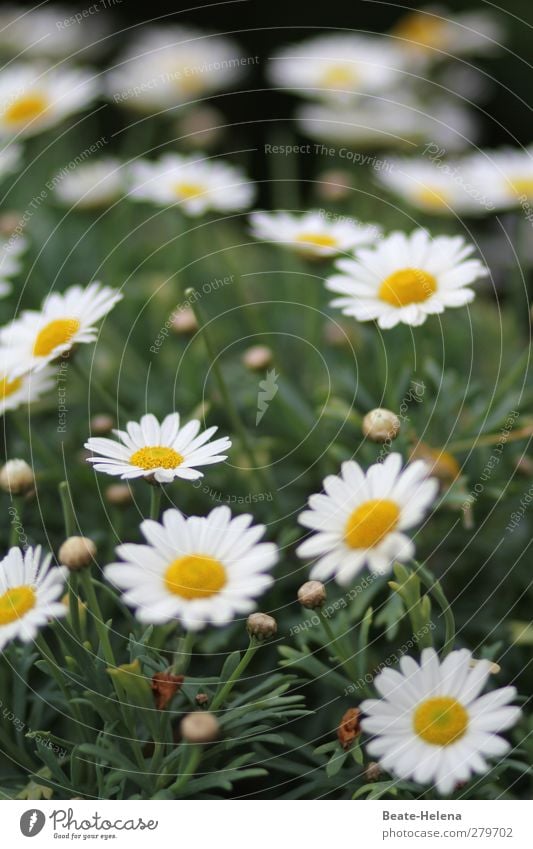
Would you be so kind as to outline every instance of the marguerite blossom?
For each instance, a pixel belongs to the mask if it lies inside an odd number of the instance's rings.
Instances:
[[[342,100],[351,99],[362,93],[383,91],[397,84],[400,79],[399,72],[404,65],[401,52],[383,39],[348,34],[336,34],[318,37],[283,49],[271,60],[269,76],[274,85],[293,90],[304,96]]]
[[[85,288],[76,285],[71,287],[64,293],[53,293],[47,296],[40,311],[30,310],[22,312],[21,316],[0,330],[0,354],[3,358],[12,377],[19,376],[30,370],[43,368],[47,364],[77,345],[94,341],[97,335],[96,323],[109,312],[122,297],[121,292],[94,282]]]
[[[7,411],[16,409],[21,406],[31,404],[38,400],[55,386],[56,381],[54,372],[51,367],[46,367],[38,371],[31,371],[16,377],[5,371],[0,371],[0,417]]]
[[[217,91],[229,89],[239,79],[251,58],[243,55],[242,49],[233,40],[189,27],[166,26],[162,27],[147,27],[120,58],[107,76],[107,89],[114,102],[145,113],[168,109],[181,104],[201,99]]]
[[[63,5],[46,3],[34,8],[17,5],[5,5],[0,10],[0,47],[14,55],[21,53],[32,57],[56,59],[68,58],[75,54],[78,61],[81,52],[85,58],[87,54],[97,52],[99,47],[99,40],[106,34],[109,15],[91,14],[82,15],[73,20],[73,9]]]
[[[479,696],[491,673],[492,663],[482,659],[471,667],[472,655],[468,649],[453,651],[441,663],[433,647],[422,650],[420,664],[407,655],[400,659],[400,671],[385,669],[376,677],[374,684],[382,698],[362,701],[361,708],[366,715],[361,724],[363,731],[374,736],[366,745],[367,753],[378,759],[382,768],[402,779],[411,779],[422,785],[434,784],[441,795],[449,795],[458,784],[469,780],[472,775],[486,773],[489,768],[486,758],[502,758],[509,750],[511,745],[499,735],[515,724],[520,716],[520,708],[508,705],[516,695],[516,689],[510,685]]]
[[[126,479],[144,477],[153,478],[160,483],[168,483],[177,477],[187,480],[196,480],[204,475],[195,467],[221,462],[226,459],[225,453],[231,446],[230,438],[224,437],[209,442],[218,428],[214,426],[200,433],[201,422],[194,419],[181,426],[180,413],[170,413],[160,423],[153,414],[145,414],[139,422],[127,422],[126,431],[113,430],[119,441],[91,436],[84,446],[96,455],[87,459],[93,463],[95,470]]]
[[[523,204],[530,204],[533,200],[533,145],[526,148],[512,148],[508,147],[494,150],[479,150],[463,159],[463,168],[473,182],[483,187],[488,197],[496,209],[504,209]]]
[[[350,219],[344,219],[340,216],[331,219],[319,211],[311,211],[300,216],[284,212],[256,212],[251,215],[252,233],[256,238],[282,244],[302,254],[317,257],[325,257],[348,252],[357,246],[374,242],[381,232],[376,225],[365,225]]]
[[[422,461],[416,461],[403,468],[401,454],[392,453],[381,463],[374,464],[365,473],[354,460],[342,463],[340,476],[329,475],[324,481],[325,494],[314,494],[309,499],[309,509],[299,515],[299,523],[315,532],[298,547],[297,555],[302,558],[314,558],[315,562],[311,570],[311,578],[324,581],[333,577],[342,586],[348,585],[367,563],[371,573],[384,574],[391,570],[394,561],[407,561],[414,556],[415,546],[405,532],[421,522],[434,501],[438,490],[438,482],[429,476],[430,467]]]
[[[96,82],[90,72],[62,65],[48,69],[38,65],[21,64],[9,65],[0,72],[0,136],[34,135],[58,123],[71,114],[82,110],[88,106],[97,94]]]
[[[390,31],[396,47],[402,50],[411,62],[432,61],[466,55],[481,55],[495,53],[500,46],[504,36],[504,32],[497,18],[486,10],[461,13],[444,9],[440,6],[408,12],[399,19]]]
[[[255,186],[238,167],[216,160],[199,159],[194,156],[182,156],[178,154],[167,154],[155,162],[141,160],[132,164],[130,170],[130,191],[128,196],[134,200],[146,201],[162,206],[178,206],[186,215],[199,216],[210,210],[215,210],[223,212],[244,209],[250,206],[255,194]]]
[[[51,555],[41,556],[41,547],[28,547],[24,553],[18,547],[11,548],[0,562],[0,651],[8,643],[17,638],[27,643],[35,639],[39,629],[47,624],[50,618],[56,618],[65,615],[67,609],[65,605],[57,600],[63,595],[65,578],[67,570],[60,567],[50,567]]]
[[[55,188],[55,195],[61,203],[83,209],[93,209],[107,206],[113,203],[122,193],[124,189],[124,179],[122,162],[110,156],[85,163],[69,171],[63,175]]]
[[[27,241],[22,237],[17,235],[13,235],[8,238],[4,238],[0,237],[0,298],[11,292],[12,286],[9,280],[20,272],[21,267],[20,258],[27,246]]]
[[[254,610],[256,606],[255,599],[271,586],[273,580],[269,572],[279,557],[275,544],[259,542],[265,531],[264,525],[252,525],[253,516],[245,514],[233,518],[227,505],[214,508],[206,517],[184,517],[177,508],[163,512],[162,523],[146,519],[140,526],[147,545],[123,544],[115,549],[122,561],[107,566],[104,571],[107,579],[124,591],[123,601],[136,609],[136,616],[141,622],[158,624],[177,619],[187,630],[198,630],[208,624],[223,625]]]
[[[480,260],[470,258],[474,248],[461,237],[439,236],[432,238],[427,231],[419,229],[408,235],[396,231],[372,248],[361,248],[354,259],[341,259],[335,264],[340,273],[326,279],[326,288],[342,296],[331,302],[332,306],[341,308],[343,314],[355,317],[359,321],[377,320],[379,327],[386,329],[401,323],[417,326],[424,323],[428,315],[440,313],[448,307],[459,307],[471,302],[476,295],[469,285],[490,273]]]
[[[22,147],[21,145],[8,142],[0,151],[0,180],[2,180],[8,175],[16,171],[20,167],[22,158]]]

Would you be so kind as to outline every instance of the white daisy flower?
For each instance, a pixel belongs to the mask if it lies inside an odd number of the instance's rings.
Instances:
[[[98,52],[98,41],[107,33],[107,16],[95,15],[73,15],[73,9],[63,5],[47,3],[36,8],[8,5],[0,9],[0,48],[14,55],[21,53],[34,57],[54,59],[66,58],[75,53],[78,59],[81,50],[84,56]]]
[[[406,561],[414,557],[414,544],[404,531],[420,523],[432,504],[438,492],[438,480],[428,477],[429,467],[422,460],[409,463],[403,470],[401,454],[392,453],[381,463],[374,464],[365,473],[354,460],[342,463],[340,476],[329,475],[324,481],[325,494],[314,494],[309,499],[309,509],[299,515],[299,523],[315,532],[299,546],[296,553],[300,558],[316,558],[310,578],[324,581],[332,577],[342,586],[348,585],[367,563],[371,573],[384,574],[391,570],[394,561]]]
[[[254,212],[251,216],[252,234],[259,239],[283,244],[302,254],[314,257],[325,257],[348,252],[357,246],[374,242],[380,236],[380,229],[375,225],[364,225],[349,219],[330,219],[318,211],[309,211],[302,215],[296,215],[284,212]]]
[[[472,182],[484,188],[495,209],[505,209],[526,203],[530,204],[533,200],[533,145],[523,149],[504,148],[495,150],[484,150],[478,151],[463,159],[462,167]]]
[[[224,437],[208,442],[218,429],[215,425],[199,434],[201,423],[195,419],[180,427],[180,413],[173,413],[166,416],[160,424],[153,414],[145,414],[139,422],[129,422],[126,426],[126,431],[116,430],[112,431],[120,441],[103,438],[91,437],[84,446],[96,455],[87,459],[97,471],[127,479],[142,477],[153,477],[158,483],[168,483],[177,477],[187,480],[196,480],[204,475],[195,467],[221,462],[227,458],[223,453],[231,447],[230,438]]]
[[[177,205],[186,215],[199,216],[211,210],[226,212],[248,208],[252,202],[255,194],[255,186],[238,167],[216,160],[199,160],[192,156],[187,157],[176,154],[167,154],[154,163],[143,159],[134,163],[130,166],[130,181],[131,187],[128,197],[134,200],[146,201],[163,206]]]
[[[35,639],[39,629],[47,624],[49,619],[66,615],[66,606],[58,601],[64,591],[64,583],[67,570],[61,567],[50,568],[51,554],[41,558],[41,546],[34,548],[28,547],[24,553],[19,548],[11,548],[7,554],[0,562],[0,651],[9,642],[17,638],[25,642],[29,642]]]
[[[521,710],[508,704],[516,695],[516,689],[510,686],[498,689],[479,697],[490,675],[492,663],[483,659],[471,667],[472,653],[465,649],[451,652],[441,663],[433,647],[422,650],[420,665],[408,655],[400,660],[400,671],[385,668],[373,682],[382,698],[362,701],[361,708],[367,716],[361,721],[363,731],[374,736],[365,748],[372,757],[378,758],[383,769],[403,779],[411,779],[420,784],[435,784],[440,795],[450,795],[457,784],[469,780],[473,774],[484,774],[489,769],[486,757],[502,758],[511,746],[498,734],[516,724]]]
[[[355,35],[335,34],[315,38],[302,43],[284,48],[271,61],[269,76],[274,85],[293,90],[304,96],[344,100],[362,93],[382,91],[396,85],[399,80],[399,72],[404,64],[401,52],[383,39]]]
[[[412,205],[431,214],[444,215],[449,214],[483,215],[494,211],[495,205],[487,183],[474,178],[472,171],[467,165],[467,158],[463,160],[441,160],[433,161],[414,158],[395,159],[387,159],[388,167],[378,172],[378,178],[384,186]]]
[[[198,630],[208,624],[224,625],[238,616],[247,616],[256,606],[255,600],[272,585],[273,579],[268,573],[278,560],[278,549],[273,543],[258,543],[266,528],[262,525],[251,526],[253,516],[246,514],[233,518],[227,505],[214,508],[206,517],[184,517],[177,508],[163,512],[162,523],[146,519],[140,526],[148,545],[124,544],[117,547],[116,552],[124,562],[113,563],[104,569],[106,577],[124,592],[122,601],[136,608],[136,616],[141,622],[159,624],[178,619],[187,630]]]
[[[11,292],[12,286],[9,279],[17,275],[21,269],[21,264],[20,259],[27,246],[27,241],[22,237],[17,235],[13,235],[8,238],[4,238],[0,237],[0,297],[6,296]]]
[[[71,114],[82,110],[89,105],[97,93],[96,82],[88,71],[66,67],[62,65],[47,70],[41,66],[20,63],[8,66],[0,72],[0,136],[31,135],[38,133],[58,123]]]
[[[475,247],[466,243],[462,237],[437,236],[432,238],[426,230],[417,230],[409,235],[396,231],[372,248],[360,248],[354,260],[344,259],[337,261],[336,266],[341,273],[326,279],[326,288],[343,296],[331,302],[332,307],[341,307],[343,314],[352,316],[361,321],[376,320],[380,328],[387,329],[401,323],[417,326],[423,324],[429,315],[443,312],[446,307],[459,307],[471,302],[476,295],[469,285],[490,273],[480,260],[469,258]]]
[[[245,67],[251,60],[244,55],[239,45],[227,38],[187,27],[168,26],[144,28],[142,35],[132,43],[107,76],[107,88],[110,98],[119,104],[146,113],[166,109],[203,98],[215,92],[230,89],[241,76]]]
[[[23,374],[15,378],[8,372],[0,371],[0,416],[4,415],[6,411],[17,409],[21,406],[31,404],[39,399],[53,388],[55,384],[55,376],[52,367],[46,367],[39,371]]]
[[[122,297],[121,292],[94,282],[85,288],[76,285],[71,287],[64,293],[52,293],[45,300],[40,311],[32,310],[23,311],[22,315],[0,330],[0,349],[12,377],[18,376],[30,370],[41,368],[78,344],[95,341],[97,334],[96,322],[106,315]]]
[[[4,180],[5,177],[18,170],[21,165],[22,155],[22,146],[14,143],[8,143],[7,146],[0,150],[0,180]]]
[[[302,105],[296,112],[298,124],[304,134],[318,141],[350,146],[339,151],[340,157],[356,164],[366,164],[361,148],[405,148],[411,151],[413,144],[426,146],[429,138],[434,144],[452,151],[460,151],[476,140],[478,133],[478,124],[468,109],[448,99],[433,97],[429,106],[408,92],[402,91],[383,98],[362,98],[356,107],[316,103]],[[379,170],[384,163],[377,162],[374,166]]]
[[[497,17],[484,10],[462,13],[437,7],[428,8],[409,12],[400,18],[388,34],[394,37],[396,46],[403,51],[410,60],[415,62],[431,60],[447,59],[467,55],[478,55],[491,54],[498,51],[505,36],[504,32]]]
[[[120,161],[111,157],[106,157],[98,160],[88,162],[79,166],[63,175],[55,188],[55,195],[61,203],[83,209],[95,209],[108,206],[120,197],[124,189],[123,167]]]

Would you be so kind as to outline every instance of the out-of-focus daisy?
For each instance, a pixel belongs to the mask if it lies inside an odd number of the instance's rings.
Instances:
[[[204,475],[195,467],[221,462],[227,458],[223,453],[231,447],[230,438],[224,437],[209,441],[218,428],[214,426],[200,433],[201,422],[195,419],[180,427],[180,414],[173,413],[166,416],[160,424],[153,414],[145,414],[138,423],[129,421],[125,431],[117,430],[113,431],[120,441],[105,438],[91,437],[84,446],[96,455],[87,459],[94,464],[95,470],[126,479],[142,477],[150,477],[161,483],[167,483],[177,477],[187,480],[196,480]]]
[[[412,205],[431,214],[443,215],[452,214],[483,215],[494,211],[495,205],[491,197],[490,186],[480,181],[461,160],[438,161],[434,162],[419,158],[387,159],[387,167],[378,172],[378,177],[382,184],[395,193],[403,202],[407,201]]]
[[[26,239],[20,236],[12,235],[8,239],[0,237],[0,297],[8,295],[12,287],[9,279],[19,273],[21,267],[20,258],[27,246]]]
[[[56,618],[66,614],[66,606],[58,601],[64,591],[65,569],[56,567],[50,568],[51,555],[42,558],[40,546],[33,548],[29,547],[23,554],[19,548],[11,548],[0,564],[0,651],[8,643],[17,638],[27,643],[35,639],[39,629],[47,624],[50,618]]]
[[[210,210],[225,211],[245,209],[252,203],[255,193],[255,186],[238,167],[216,160],[200,160],[192,156],[187,157],[176,154],[169,154],[154,162],[141,160],[131,165],[130,172],[130,182],[131,188],[128,196],[135,200],[148,201],[162,206],[177,205],[186,215],[199,216]]]
[[[361,321],[376,320],[381,329],[391,328],[400,323],[416,326],[424,323],[428,315],[440,313],[448,307],[459,307],[471,302],[476,295],[469,285],[490,273],[480,260],[470,258],[474,248],[461,237],[439,236],[432,238],[426,230],[417,230],[409,235],[396,231],[370,249],[360,248],[354,260],[342,259],[337,261],[336,266],[340,272],[326,280],[326,288],[342,296],[331,302],[332,306],[341,308],[343,314],[352,316]]]
[[[74,16],[73,9],[63,5],[46,3],[36,8],[8,5],[0,9],[0,49],[13,55],[23,53],[27,56],[57,59],[66,58],[75,53],[77,60],[81,53],[85,59],[87,54],[97,52],[99,48],[98,40],[107,33],[107,15],[97,15],[93,14]]]
[[[0,152],[0,180],[2,180],[8,175],[17,170],[21,166],[22,150],[22,146],[12,143],[8,143]]]
[[[107,89],[110,96],[116,103],[147,113],[157,109],[164,110],[183,103],[200,99],[215,92],[228,89],[239,79],[250,59],[243,55],[242,49],[230,39],[191,28],[167,26],[145,28],[141,36],[133,42],[107,77]]]
[[[339,151],[340,157],[356,164],[365,164],[360,148],[406,148],[411,150],[414,144],[426,144],[428,139],[450,151],[460,151],[469,145],[478,135],[477,123],[469,110],[447,99],[434,97],[428,105],[404,91],[386,98],[363,98],[356,108],[350,106],[341,108],[338,104],[306,104],[297,109],[297,119],[303,134],[319,141],[346,145],[354,148]]]
[[[400,671],[385,669],[373,681],[382,699],[364,700],[360,707],[367,716],[361,722],[363,731],[374,736],[366,745],[367,753],[378,759],[384,769],[403,779],[411,779],[420,784],[435,784],[440,795],[449,795],[458,784],[469,780],[472,775],[486,773],[489,768],[485,758],[500,758],[509,751],[511,745],[499,735],[516,723],[520,715],[520,709],[508,704],[516,696],[516,688],[509,686],[479,696],[490,675],[492,664],[486,660],[480,660],[472,667],[472,653],[466,649],[452,651],[441,663],[434,649],[428,647],[422,651],[420,664],[407,655],[400,659]]]
[[[297,548],[299,557],[317,559],[311,571],[311,578],[324,581],[332,577],[342,586],[349,584],[357,573],[367,564],[372,572],[382,575],[390,570],[395,560],[406,561],[414,556],[414,543],[403,532],[420,523],[431,506],[438,492],[438,481],[428,477],[429,467],[422,461],[411,462],[403,470],[401,454],[392,453],[381,463],[375,464],[365,473],[354,460],[342,463],[340,476],[327,476],[324,481],[325,494],[314,494],[309,499],[309,509],[300,514],[298,522],[315,532]]]
[[[0,72],[0,136],[31,135],[38,133],[58,123],[71,114],[82,110],[87,107],[97,94],[96,83],[89,72],[64,66],[48,69],[38,65],[16,64],[7,67]]]
[[[126,544],[117,547],[117,553],[123,561],[109,565],[104,570],[107,578],[124,591],[123,602],[136,608],[136,616],[140,621],[157,624],[178,619],[187,630],[198,630],[208,624],[224,625],[237,616],[246,615],[256,607],[255,599],[271,586],[273,579],[268,573],[278,560],[278,549],[273,543],[258,543],[266,528],[262,525],[252,526],[253,516],[246,514],[233,518],[228,506],[219,506],[204,517],[185,517],[175,508],[164,512],[161,523],[145,520],[140,527],[148,545]]]
[[[54,373],[52,367],[46,367],[39,371],[23,374],[18,377],[12,377],[10,372],[0,371],[0,416],[6,412],[37,401],[43,395],[54,387],[55,383]]]
[[[463,168],[472,181],[484,187],[488,196],[496,208],[504,209],[523,203],[533,201],[533,146],[523,149],[504,148],[495,150],[482,150],[465,157],[463,161]]]
[[[1,352],[11,376],[18,376],[30,370],[39,369],[78,344],[95,341],[97,334],[96,322],[106,315],[122,297],[121,292],[94,282],[85,288],[78,286],[71,286],[64,294],[52,293],[46,298],[40,311],[32,310],[24,311],[21,316],[0,330],[0,342]]]
[[[400,80],[399,70],[403,65],[401,53],[383,39],[355,35],[335,34],[312,39],[283,49],[271,61],[269,76],[274,85],[293,90],[304,96],[342,99],[351,98],[362,93],[383,91],[396,84]]]
[[[300,216],[283,212],[256,212],[251,215],[252,233],[257,239],[280,243],[302,254],[317,257],[325,257],[347,252],[357,246],[374,242],[381,232],[376,225],[366,225],[347,219],[331,219],[319,211],[311,211]]]
[[[452,58],[456,56],[489,54],[497,51],[504,37],[504,32],[495,16],[484,10],[462,13],[446,10],[439,6],[409,12],[401,17],[390,31],[390,35],[394,37],[396,45],[412,60],[433,60]]]
[[[55,188],[55,194],[61,203],[83,209],[93,209],[107,206],[114,202],[122,193],[124,188],[124,181],[121,162],[113,157],[105,157],[79,166],[63,175]]]

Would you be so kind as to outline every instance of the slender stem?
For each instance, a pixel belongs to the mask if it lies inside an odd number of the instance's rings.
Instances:
[[[464,451],[480,447],[488,446],[500,443],[502,440],[502,432],[494,434],[489,434],[473,438],[455,441],[446,446],[446,451],[454,452],[459,451]],[[529,425],[520,429],[513,434],[509,434],[505,439],[506,442],[512,442],[527,439],[533,436],[533,426]]]
[[[130,418],[128,413],[119,402],[118,398],[114,398],[108,390],[95,378],[93,373],[88,371],[77,356],[72,358],[72,363],[75,369],[81,377],[85,385],[94,389],[96,393],[100,398],[103,404],[113,413],[117,415],[119,419],[126,420]]]
[[[170,786],[169,790],[174,793],[179,792],[188,782],[195,772],[201,760],[203,749],[202,745],[195,744],[192,747],[185,764],[183,772],[180,775],[179,779]]]
[[[67,481],[62,481],[59,485],[59,493],[63,514],[66,539],[74,534],[77,528],[77,522],[72,499],[70,488]],[[81,631],[81,627],[79,609],[78,576],[72,571],[69,577],[68,587],[69,609],[72,626],[74,632],[83,643],[84,636]]]
[[[357,672],[351,667],[351,659],[345,657],[344,651],[340,645],[338,638],[334,634],[328,619],[321,608],[317,610],[324,630],[329,641],[334,650],[341,665],[345,671],[349,679],[355,681],[357,680]]]
[[[271,480],[259,463],[247,431],[227,386],[212,343],[211,338],[206,326],[202,310],[195,298],[195,290],[189,287],[184,294],[191,304],[201,330],[212,369],[226,410],[249,458],[252,467],[252,471],[257,477],[259,485],[272,494],[273,500],[277,502],[277,492],[274,488]]]
[[[222,705],[229,695],[234,686],[248,666],[261,644],[252,637],[247,649],[234,671],[220,690],[215,694],[210,707],[211,711],[216,711]]]
[[[92,580],[91,574],[89,568],[85,568],[80,573],[81,582],[88,604],[88,608],[91,612],[93,616],[97,633],[102,646],[106,663],[111,667],[115,668],[117,665],[111,645],[109,637],[109,632],[104,620]]]
[[[150,518],[156,521],[158,520],[159,516],[161,499],[162,495],[162,489],[160,485],[156,483],[151,485],[150,506]]]
[[[184,674],[187,670],[190,664],[192,655],[192,651],[196,637],[195,633],[189,630],[179,641],[176,653],[177,656],[172,668],[173,674]]]
[[[43,658],[47,661],[52,675],[63,695],[66,703],[71,708],[72,712],[81,727],[84,725],[82,717],[78,705],[72,699],[67,687],[61,670],[50,647],[40,631],[34,641]]]
[[[444,617],[445,629],[445,641],[440,655],[445,656],[453,649],[455,641],[455,621],[451,607],[444,593],[440,584],[423,565],[416,563],[416,573],[432,595],[440,607]]]
[[[77,523],[69,485],[67,481],[62,481],[59,485],[59,492],[63,515],[65,530],[65,535],[67,538],[74,535],[77,527]]]
[[[15,515],[11,514],[11,524],[9,536],[9,548],[19,545],[19,526],[22,530],[22,521],[24,501],[20,496],[12,496],[12,509]]]

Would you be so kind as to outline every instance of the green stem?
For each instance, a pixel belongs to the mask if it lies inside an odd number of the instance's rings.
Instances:
[[[62,481],[59,485],[59,492],[63,515],[65,530],[65,534],[66,538],[73,536],[77,528],[77,523],[69,485],[67,481]]]
[[[174,674],[185,674],[190,664],[192,655],[192,651],[196,637],[195,633],[189,630],[179,641],[176,653],[177,656],[174,662],[172,670]]]
[[[11,515],[11,524],[9,536],[9,548],[19,545],[19,526],[22,526],[22,521],[24,501],[20,496],[12,496],[12,509],[15,515]]]
[[[338,639],[335,635],[327,618],[322,609],[318,609],[318,613],[324,630],[329,641],[334,650],[341,665],[345,671],[349,679],[355,681],[357,680],[357,674],[356,670],[352,669],[351,660],[352,659],[346,658]]]
[[[150,519],[157,521],[159,517],[161,499],[162,495],[162,487],[157,483],[151,484],[150,507]]]
[[[210,710],[214,712],[222,705],[229,695],[234,686],[248,666],[261,644],[251,637],[248,648],[235,669],[221,689],[215,695],[210,706]]]
[[[61,670],[50,647],[40,631],[34,640],[35,644],[42,656],[47,661],[52,675],[63,695],[67,706],[71,708],[73,714],[80,726],[84,726],[83,719],[78,706],[72,699],[68,689],[65,683],[63,675]]]
[[[173,794],[178,793],[189,781],[194,774],[201,760],[203,749],[202,745],[194,744],[185,763],[184,769],[178,780],[171,785],[169,789]]]
[[[92,388],[100,398],[103,404],[120,420],[127,420],[131,417],[129,414],[118,401],[118,398],[114,398],[108,390],[95,378],[93,373],[88,370],[82,364],[78,356],[72,357],[72,363],[75,369],[81,377],[86,388]]]
[[[453,649],[455,641],[455,621],[451,607],[442,589],[441,585],[422,564],[416,563],[416,572],[441,609],[444,618],[445,628],[445,641],[440,654],[444,657]]]
[[[103,651],[105,660],[108,665],[114,669],[117,665],[110,641],[108,628],[103,619],[101,610],[92,580],[91,574],[89,568],[85,568],[79,573],[81,582],[88,605],[94,620],[96,629]]]
[[[445,450],[448,452],[468,451],[472,449],[499,444],[502,440],[502,432],[487,434],[480,437],[474,437],[449,443]],[[513,442],[531,438],[533,435],[533,426],[529,425],[520,429],[513,434],[506,436],[505,442]]]
[[[225,408],[232,422],[234,429],[239,435],[243,447],[248,457],[252,467],[251,471],[256,475],[260,488],[271,492],[273,499],[277,503],[277,493],[270,478],[260,466],[252,444],[240,415],[228,389],[213,346],[210,335],[207,329],[202,309],[195,299],[195,290],[189,287],[184,294],[190,303],[197,319],[198,324],[203,336],[207,352],[223,402]]]

